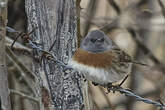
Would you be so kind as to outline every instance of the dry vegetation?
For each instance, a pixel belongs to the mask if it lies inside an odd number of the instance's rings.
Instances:
[[[80,16],[76,16],[80,18],[80,29],[81,35],[80,39],[84,37],[90,30],[95,29],[100,29],[106,32],[119,46],[125,51],[137,60],[145,63],[149,65],[148,67],[145,67],[137,65],[133,65],[131,74],[127,80],[122,87],[129,88],[134,92],[140,95],[149,99],[155,100],[161,100],[165,104],[165,40],[164,33],[165,35],[165,8],[159,3],[163,3],[165,6],[165,1],[161,0],[81,0],[80,6],[78,10],[80,11]],[[8,75],[9,83],[9,88],[20,91],[21,93],[16,92],[18,91],[12,91],[11,96],[11,103],[13,110],[39,110],[38,103],[37,99],[31,99],[28,95],[33,96],[35,94],[31,94],[33,89],[28,86],[34,80],[34,76],[24,77],[25,72],[32,70],[31,62],[32,58],[31,49],[24,44],[23,45],[23,41],[20,37],[14,47],[15,51],[7,50],[7,64],[9,76]],[[90,99],[91,105],[93,110],[154,110],[159,109],[155,107],[155,106],[141,102],[136,101],[134,98],[127,97],[117,92],[113,93],[106,94],[106,90],[99,86],[93,86],[89,81],[89,89]],[[8,26],[12,27],[17,30],[24,32],[27,32],[26,18],[24,6],[24,0],[9,0],[8,5]],[[7,39],[6,37],[7,46],[5,47],[9,47],[13,41],[11,39],[15,39],[16,35],[9,33]],[[21,64],[24,67],[20,67]],[[24,96],[25,93],[27,96]],[[24,69],[25,71],[21,70]]]

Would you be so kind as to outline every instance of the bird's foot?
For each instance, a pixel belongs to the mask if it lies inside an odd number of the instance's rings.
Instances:
[[[83,74],[82,73],[81,78],[83,78],[84,82],[88,81],[87,80]]]
[[[121,88],[120,85],[121,84],[113,85],[111,84],[113,83],[109,83],[107,86],[107,93],[111,92],[111,90],[114,94],[116,90],[120,88]]]
[[[95,86],[98,86],[100,84],[93,82],[91,83]]]
[[[112,83],[109,83],[107,86],[107,90],[108,92],[112,91],[114,94],[116,90],[121,88],[122,84],[125,82],[129,75],[127,75],[122,81],[121,83],[116,85],[112,85]]]

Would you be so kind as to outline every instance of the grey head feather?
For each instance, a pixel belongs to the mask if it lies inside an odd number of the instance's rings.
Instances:
[[[112,49],[113,48],[118,48],[118,46],[106,35],[105,34],[105,33],[99,30],[94,30],[90,32],[89,32],[82,42],[80,46],[81,49],[94,53],[98,53],[107,51]]]

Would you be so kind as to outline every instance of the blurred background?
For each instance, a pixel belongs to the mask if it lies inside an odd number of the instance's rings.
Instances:
[[[76,16],[80,18],[81,34],[82,38],[91,30],[96,29],[100,29],[106,32],[106,34],[114,40],[118,46],[126,52],[137,60],[144,63],[148,64],[148,66],[133,65],[130,76],[122,86],[122,87],[131,89],[131,90],[139,95],[156,101],[161,100],[165,105],[165,35],[165,14],[163,17],[162,9],[160,5],[159,0],[98,0],[81,0],[80,7],[80,16]],[[132,98],[123,95],[118,93],[112,93],[106,94],[106,90],[104,88],[97,86],[93,86],[89,81],[89,90],[91,106],[93,106],[93,110],[159,110],[152,105],[146,104],[142,102],[139,102]],[[8,26],[13,28],[22,32],[27,32],[27,17],[26,17],[24,0],[8,0]],[[30,94],[29,89],[25,85],[26,82],[23,82],[19,69],[12,61],[8,56],[8,62],[9,84],[10,88],[19,90],[25,93]],[[35,103],[23,98],[18,95],[12,94],[11,97],[13,110],[26,110],[24,106],[28,106],[28,110],[37,110]],[[24,54],[16,53],[16,54],[20,61],[30,69],[31,69],[31,58]],[[15,39],[15,35],[8,33],[9,38],[10,40]],[[22,46],[26,46],[20,38],[18,41]],[[165,5],[165,0],[161,2]]]

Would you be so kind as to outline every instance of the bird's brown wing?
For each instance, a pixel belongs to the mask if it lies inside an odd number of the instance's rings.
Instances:
[[[110,72],[108,73],[112,75],[110,75],[111,77],[111,81],[114,82],[118,81],[125,78],[127,74],[128,75],[129,74],[131,69],[130,70],[131,66],[130,67],[131,64],[130,63],[122,61],[121,60],[122,57],[125,57],[122,52],[123,51],[119,50],[119,48],[111,51],[114,51],[112,52],[114,55],[115,56],[112,60],[111,65],[108,71]],[[129,56],[128,57],[129,59]]]
[[[116,52],[116,54],[118,61],[122,63],[122,62],[129,63],[140,64],[138,65],[149,66],[146,64],[142,63],[135,60],[132,60],[134,59],[125,52],[119,48],[117,47],[116,46],[113,50],[115,54]]]

